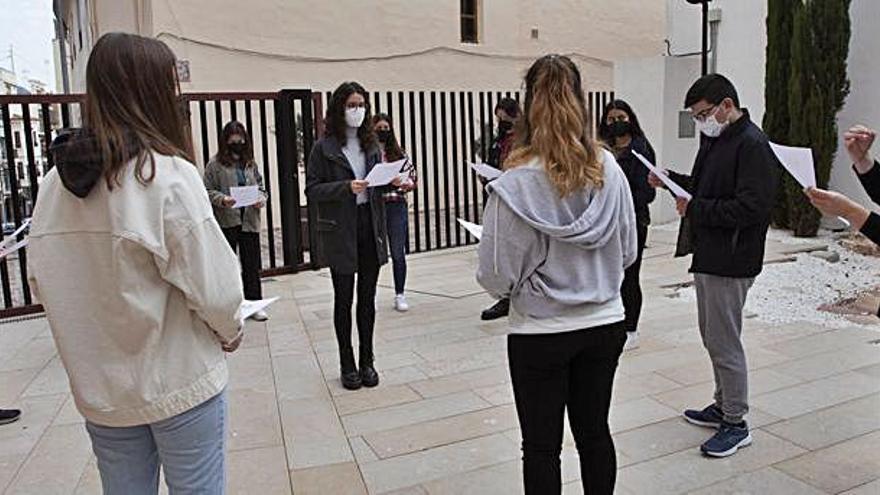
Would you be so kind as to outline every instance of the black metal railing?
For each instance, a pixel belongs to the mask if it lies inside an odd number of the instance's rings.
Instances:
[[[203,168],[216,152],[221,129],[230,120],[241,120],[251,135],[256,159],[261,167],[269,197],[261,243],[263,254],[263,275],[285,274],[316,267],[312,253],[315,210],[309,207],[304,191],[305,162],[323,127],[323,112],[330,94],[302,89],[260,93],[190,93],[183,96],[188,108],[195,162]],[[419,187],[412,193],[409,252],[422,252],[468,245],[476,243],[457,223],[457,217],[479,224],[484,197],[482,184],[467,164],[487,158],[494,127],[494,105],[504,96],[521,99],[519,91],[384,91],[370,94],[375,112],[385,112],[393,117],[396,134],[418,169]],[[30,217],[42,177],[55,165],[47,147],[60,129],[81,125],[81,95],[0,95],[0,218],[3,224],[0,241]],[[0,287],[2,291],[1,318],[41,311],[27,283],[27,248],[0,260]],[[588,98],[592,119],[597,121],[602,107],[614,95],[610,93],[589,93]]]
[[[495,126],[494,107],[501,98],[508,97],[521,101],[523,94],[517,91],[373,91],[369,97],[373,113],[385,113],[392,117],[395,132],[402,146],[416,166],[418,175],[418,187],[410,194],[410,237],[408,245],[409,252],[423,252],[473,244],[477,241],[466,233],[455,219],[459,218],[480,224],[484,200],[483,185],[467,163],[487,159]],[[612,92],[591,92],[586,96],[594,128],[604,106],[614,97]],[[331,96],[330,92],[316,93],[316,114],[321,115]],[[317,128],[322,128],[320,121]]]
[[[203,167],[217,151],[219,135],[225,123],[231,120],[240,120],[251,134],[256,158],[261,167],[270,200],[265,212],[266,224],[262,237],[263,275],[290,273],[308,267],[301,217],[302,205],[299,172],[314,141],[312,92],[308,90],[286,90],[275,93],[195,93],[183,95],[188,106],[194,156],[197,164]],[[82,95],[0,95],[0,196],[0,215],[3,225],[0,240],[19,226],[31,215],[41,179],[55,165],[47,147],[60,129],[80,126]],[[1,318],[41,311],[27,283],[27,249],[25,248],[0,261],[0,286],[2,290]]]

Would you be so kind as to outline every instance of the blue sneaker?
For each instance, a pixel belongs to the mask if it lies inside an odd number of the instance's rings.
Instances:
[[[684,413],[684,417],[686,421],[694,425],[716,429],[720,427],[723,421],[723,414],[720,408],[717,405],[713,404],[700,411],[698,410],[686,410]]]
[[[721,458],[730,456],[736,453],[739,448],[749,446],[752,442],[752,437],[745,421],[737,425],[724,422],[720,427],[717,433],[705,443],[701,445],[701,451],[704,455],[712,457]]]

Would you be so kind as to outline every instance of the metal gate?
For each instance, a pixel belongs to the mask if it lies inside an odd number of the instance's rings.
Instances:
[[[304,193],[305,164],[317,137],[323,133],[323,113],[330,94],[306,89],[288,89],[277,92],[249,93],[189,93],[182,96],[187,106],[195,160],[202,168],[217,151],[219,135],[226,122],[240,120],[250,132],[256,159],[262,170],[269,199],[261,241],[264,276],[286,274],[314,268],[314,209],[309,206]],[[391,114],[397,136],[418,169],[419,183],[411,198],[409,252],[422,252],[468,245],[476,242],[456,222],[457,217],[480,223],[484,198],[479,180],[466,163],[486,159],[494,126],[494,105],[503,97],[522,98],[519,91],[376,91],[369,96],[374,111]],[[3,225],[0,240],[9,235],[31,215],[42,178],[54,165],[47,148],[60,129],[80,126],[82,95],[0,95],[0,219]],[[42,311],[27,283],[27,249],[0,260],[1,318]],[[605,103],[614,98],[611,92],[590,92],[587,99],[594,126]]]

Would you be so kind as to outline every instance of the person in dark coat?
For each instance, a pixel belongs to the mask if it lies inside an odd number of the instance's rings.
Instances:
[[[714,401],[702,410],[685,410],[684,417],[689,423],[714,429],[716,433],[701,446],[702,454],[713,457],[727,457],[753,442],[745,417],[748,412],[748,370],[742,338],[743,309],[749,289],[762,270],[765,247],[781,166],[770,147],[768,138],[750,118],[748,111],[741,107],[736,89],[728,79],[718,74],[709,74],[697,80],[688,91],[685,102],[701,134],[699,149],[691,175],[666,172],[670,178],[692,195],[690,199],[676,197],[676,207],[682,219],[676,255],[694,254],[690,270],[694,275],[698,312],[698,323],[702,340],[712,362],[715,380]],[[656,187],[662,185],[658,177],[650,173],[649,182]]]
[[[861,232],[876,244],[880,245],[880,215],[871,211],[840,193],[813,188],[806,192],[813,205],[824,214],[830,216],[838,216],[846,219],[854,230]],[[876,137],[876,131],[863,126],[859,125],[851,128],[844,135],[845,145],[852,162],[856,174],[870,198],[876,203],[880,204],[880,163],[871,156],[870,149]]]
[[[656,163],[655,152],[640,126],[638,119],[630,105],[622,100],[614,100],[605,107],[598,131],[599,136],[612,150],[619,165],[623,170],[627,178],[631,192],[637,221],[638,247],[636,261],[626,269],[621,292],[626,315],[625,324],[628,335],[626,349],[638,348],[638,324],[643,300],[639,277],[643,252],[645,248],[650,220],[649,204],[656,198],[656,191],[648,182],[648,170],[632,152],[639,153],[652,163]]]
[[[499,100],[494,109],[497,125],[497,133],[492,140],[487,159],[487,164],[499,170],[503,170],[505,161],[513,147],[515,136],[515,126],[522,113],[518,101],[508,96]],[[510,299],[502,298],[481,312],[481,320],[490,321],[509,316]],[[491,182],[481,177],[481,181],[484,185]],[[488,198],[484,197],[484,201]]]
[[[390,187],[370,187],[365,177],[381,159],[381,153],[372,129],[367,91],[357,82],[344,82],[334,92],[329,103],[325,120],[325,135],[314,147],[308,160],[306,174],[306,196],[317,209],[317,261],[330,267],[334,293],[334,324],[339,348],[342,386],[351,390],[379,385],[379,377],[374,367],[373,338],[375,319],[375,298],[380,267],[388,261],[385,207],[383,195]],[[357,274],[357,300],[356,317],[359,341],[359,361],[356,365],[351,340],[351,311],[355,289],[355,274]],[[400,182],[397,178],[392,185],[399,186]]]

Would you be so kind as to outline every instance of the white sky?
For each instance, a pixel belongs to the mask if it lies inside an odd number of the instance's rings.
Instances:
[[[11,44],[14,48],[15,66],[20,84],[25,85],[28,78],[37,79],[47,84],[50,90],[55,90],[55,74],[52,42],[54,35],[52,0],[0,0],[0,66],[10,70],[9,49]]]

